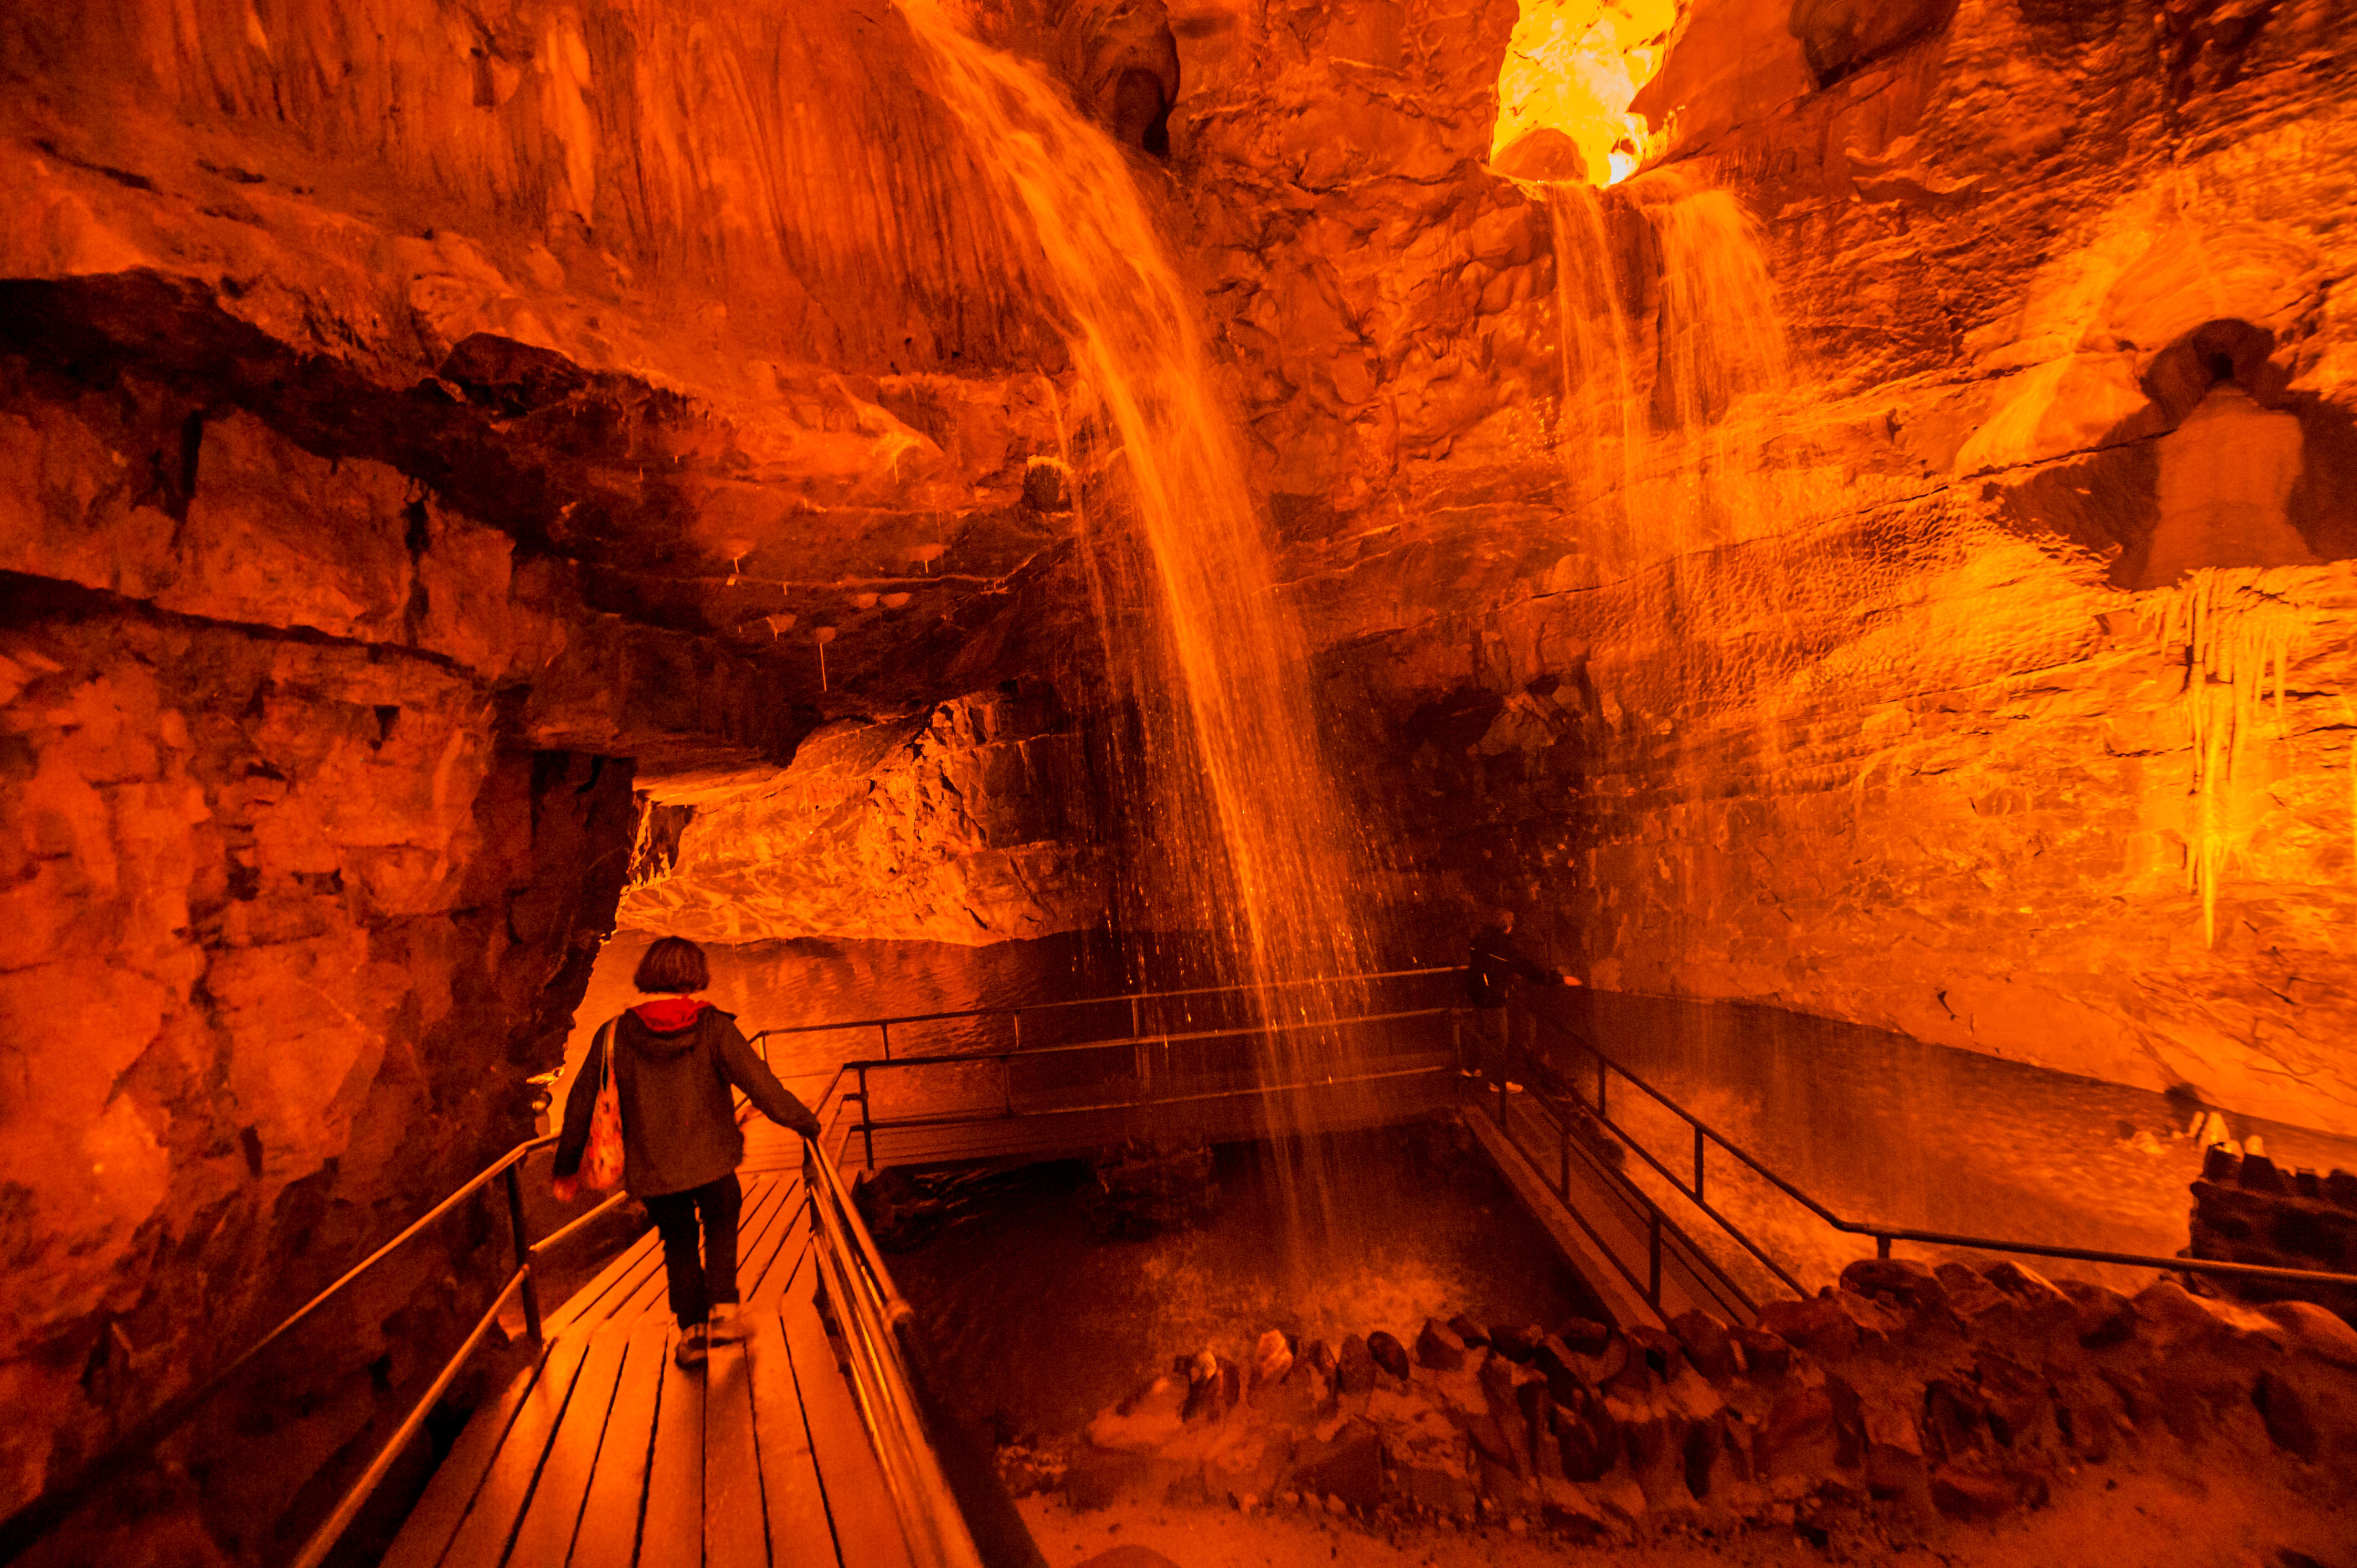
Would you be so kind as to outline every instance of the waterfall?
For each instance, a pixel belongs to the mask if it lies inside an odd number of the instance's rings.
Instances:
[[[1597,464],[1608,483],[1618,470],[1617,507],[1625,514],[1642,443],[1642,421],[1633,381],[1629,314],[1622,302],[1605,221],[1601,189],[1584,181],[1550,181],[1545,186],[1556,276],[1563,411],[1557,421],[1558,441],[1583,440],[1591,454],[1609,454]]]
[[[1802,513],[1798,478],[1768,458],[1767,413],[1792,384],[1789,346],[1753,221],[1731,192],[1705,186],[1689,170],[1665,169],[1649,173],[1609,194],[1580,181],[1544,185],[1555,263],[1564,403],[1557,440],[1592,483],[1618,492],[1607,526],[1618,523],[1624,564],[1703,548],[1772,529]],[[1628,201],[1645,223],[1653,274],[1633,291],[1622,289],[1606,216],[1606,201]]]
[[[1039,284],[1067,342],[1075,385],[1065,455],[1079,499],[1087,573],[1098,605],[1114,693],[1137,717],[1118,750],[1131,844],[1150,853],[1139,901],[1209,931],[1226,972],[1239,983],[1278,983],[1363,971],[1369,951],[1354,908],[1364,896],[1364,839],[1342,811],[1318,743],[1305,639],[1280,595],[1230,414],[1220,403],[1191,290],[1178,276],[1123,152],[1032,70],[969,38],[936,0],[903,0],[903,12],[931,67],[933,86],[963,130],[997,206],[1037,242]],[[1334,1073],[1342,1050],[1323,987],[1269,992],[1261,1021],[1303,1026],[1278,1035],[1263,1069],[1275,1082]],[[1309,1131],[1278,1122],[1275,1135]]]

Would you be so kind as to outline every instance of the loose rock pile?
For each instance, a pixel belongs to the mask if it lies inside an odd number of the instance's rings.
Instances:
[[[2343,1273],[2357,1273],[2357,1175],[2345,1171],[2284,1170],[2261,1155],[2241,1155],[2215,1145],[2207,1151],[2202,1175],[2194,1183],[2189,1255],[2198,1258]],[[2296,1294],[2357,1322],[2357,1288],[2319,1284],[2290,1285],[2269,1280],[2239,1281],[2228,1279],[2216,1282],[2227,1292],[2244,1301],[2264,1302]]]
[[[2199,1297],[2167,1279],[2134,1295],[2001,1262],[1988,1268],[1864,1259],[1814,1299],[1771,1303],[1749,1327],[1691,1312],[1663,1329],[1570,1321],[1555,1329],[1427,1319],[1409,1342],[1382,1330],[1331,1345],[1268,1330],[1243,1366],[1207,1349],[1094,1418],[1061,1466],[1010,1455],[1009,1480],[1020,1491],[1061,1484],[1071,1506],[1082,1511],[1125,1501],[1313,1508],[1369,1520],[1424,1518],[1599,1537],[1647,1521],[1781,1525],[1816,1535],[1832,1514],[1884,1501],[1949,1518],[1988,1520],[2046,1503],[2053,1488],[2139,1444],[2228,1439],[2285,1469],[2285,1483],[2320,1501],[2357,1488],[2357,1330],[2313,1305],[2287,1302],[2258,1309]]]

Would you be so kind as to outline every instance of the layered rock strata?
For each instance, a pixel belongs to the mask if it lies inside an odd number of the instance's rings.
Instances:
[[[837,720],[803,737],[786,769],[742,778],[684,777],[645,792],[645,839],[659,849],[621,901],[620,920],[636,929],[726,942],[813,935],[978,944],[1082,929],[1103,921],[1109,894],[1092,772],[1082,725],[1063,711],[1049,687],[973,695],[903,718]]]

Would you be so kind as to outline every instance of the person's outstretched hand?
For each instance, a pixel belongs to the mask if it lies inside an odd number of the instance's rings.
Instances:
[[[553,1178],[553,1194],[557,1202],[570,1202],[578,1195],[581,1185],[580,1178],[577,1175]]]

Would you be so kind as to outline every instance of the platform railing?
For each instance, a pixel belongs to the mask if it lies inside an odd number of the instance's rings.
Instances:
[[[1252,993],[1265,994],[1451,975],[1461,972],[1458,966],[1426,966],[1286,981],[1123,993],[1021,1004],[996,1004],[969,1008],[766,1028],[752,1037],[757,1044],[773,1038],[850,1031],[876,1030],[879,1049],[871,1060],[895,1062],[907,1058],[894,1056],[891,1029],[917,1025],[1003,1018],[1007,1020],[1014,1036],[1013,1051],[1024,1052],[1023,1018],[1068,1014],[1085,1008],[1127,1005],[1129,1015],[1128,1038],[1148,1038],[1156,1033],[1144,1026],[1143,1010],[1146,1005]]]
[[[899,1295],[832,1158],[818,1144],[806,1145],[802,1170],[811,1215],[813,1259],[845,1343],[851,1391],[894,1503],[904,1540],[916,1568],[981,1568],[982,1560],[964,1515],[942,1469],[934,1436],[928,1431],[902,1343],[913,1314]]]
[[[1706,1174],[1708,1151],[1716,1149],[1837,1233],[1872,1240],[1878,1258],[1889,1258],[1895,1242],[2281,1283],[2357,1286],[2357,1275],[2206,1259],[2135,1253],[2052,1242],[1958,1234],[1846,1217],[1775,1170],[1608,1051],[1518,999],[1510,1011],[1531,1024],[1529,1031],[1510,1030],[1502,1062],[1481,1069],[1501,1130],[1509,1125],[1509,1100],[1534,1099],[1557,1124],[1567,1204],[1569,1159],[1576,1151],[1628,1200],[1648,1212],[1651,1247],[1643,1273],[1590,1229],[1614,1267],[1660,1310],[1663,1240],[1669,1237],[1725,1292],[1721,1302],[1756,1314],[1756,1306],[1726,1269],[1671,1219],[1650,1192],[1602,1155],[1584,1122],[1609,1133],[1645,1164],[1676,1196],[1799,1298],[1813,1294],[1712,1197]],[[1616,1079],[1675,1117],[1686,1129],[1677,1149],[1664,1152],[1610,1113]],[[1562,1072],[1547,1056],[1510,1037],[1526,1031],[1533,1038],[1547,1033],[1585,1058],[1592,1071]],[[1510,1095],[1509,1079],[1523,1090]]]
[[[536,1265],[541,1258],[577,1236],[591,1221],[623,1201],[619,1193],[537,1241],[530,1237],[520,1173],[528,1155],[556,1141],[551,1134],[520,1143],[471,1177],[199,1382],[151,1412],[61,1484],[48,1488],[0,1524],[0,1563],[13,1562],[36,1546],[134,1468],[151,1463],[156,1451],[265,1354],[386,1261],[420,1238],[495,1181],[503,1184],[514,1265],[470,1330],[290,1562],[290,1568],[317,1568],[342,1536],[458,1375],[511,1305],[520,1305],[526,1337],[537,1347],[544,1337]]]

